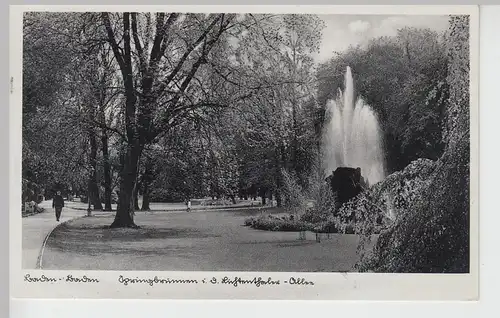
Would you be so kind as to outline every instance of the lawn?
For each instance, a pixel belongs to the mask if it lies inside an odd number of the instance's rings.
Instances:
[[[148,270],[163,271],[167,270],[200,271],[283,271],[287,272],[350,271],[359,257],[356,252],[359,237],[355,235],[331,234],[329,238],[316,243],[314,233],[307,233],[307,240],[298,240],[298,233],[290,232],[272,232],[256,230],[242,226],[246,217],[262,213],[255,209],[229,211],[164,212],[150,213],[137,213],[136,222],[141,229],[110,229],[106,227],[113,221],[112,215],[106,215],[77,219],[62,225],[55,230],[48,241],[44,257],[44,269],[92,270]]]

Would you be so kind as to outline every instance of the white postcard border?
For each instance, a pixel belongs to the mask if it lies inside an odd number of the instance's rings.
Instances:
[[[11,296],[19,298],[126,298],[147,299],[156,298],[179,299],[323,299],[346,300],[475,300],[478,296],[478,132],[478,82],[479,18],[477,6],[167,6],[12,6],[10,26],[10,71],[13,83],[10,99],[10,143],[9,147],[10,165],[10,280]],[[471,222],[470,274],[406,274],[336,273],[278,273],[170,272],[60,271],[31,270],[21,270],[22,237],[20,207],[21,176],[22,62],[22,11],[123,11],[128,10],[155,11],[163,9],[167,11],[216,12],[254,12],[340,14],[411,14],[415,15],[432,14],[469,14],[471,29],[470,47],[471,61]],[[252,285],[235,286],[208,283],[175,285],[167,284],[135,284],[126,286],[119,282],[120,275],[132,278],[181,278],[202,281],[215,277],[219,280],[225,276],[249,279],[260,277],[265,280],[270,277],[283,283],[279,285],[256,287]],[[27,274],[38,277],[42,275],[62,280],[53,284],[31,283],[25,280]],[[85,276],[100,280],[98,284],[66,282],[67,275],[78,277]],[[292,276],[314,282],[315,286],[285,284]]]

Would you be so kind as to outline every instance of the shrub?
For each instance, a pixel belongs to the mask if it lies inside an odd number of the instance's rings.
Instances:
[[[213,200],[211,199],[209,200],[205,200],[201,201],[201,205],[212,206],[220,206],[231,205],[233,204],[232,200],[224,199],[217,199]]]
[[[314,208],[308,208],[304,214],[300,216],[300,220],[306,222],[315,224],[318,223],[326,221],[328,218],[328,214],[324,213],[321,212],[321,210]]]
[[[266,216],[252,217],[245,220],[244,223],[245,225],[258,230],[277,231],[297,232],[304,231],[313,231],[313,225],[309,223],[298,220],[293,217],[293,215],[286,217],[277,217],[268,215]]]
[[[169,202],[167,203],[176,202],[183,202],[185,197],[181,194],[176,192],[163,189],[153,189],[150,194],[150,202]]]
[[[337,233],[339,232],[338,227],[338,225],[335,219],[331,218],[329,219],[321,222],[314,227],[314,232],[319,233]]]
[[[314,206],[306,211],[307,216],[304,217],[311,219],[313,223],[320,222],[326,220],[330,216],[335,214],[335,195],[336,194],[332,193],[331,186],[325,181],[326,177],[323,171],[324,170],[317,167],[313,167],[313,172],[310,177],[308,181],[308,185],[307,194],[314,202]]]
[[[301,215],[306,212],[307,204],[307,199],[305,195],[305,192],[298,182],[294,174],[289,173],[284,169],[282,169],[283,185],[281,192],[284,198],[284,207],[291,213],[297,216]]]
[[[39,194],[38,194],[36,198],[35,202],[38,204],[42,203],[44,199],[43,195]]]

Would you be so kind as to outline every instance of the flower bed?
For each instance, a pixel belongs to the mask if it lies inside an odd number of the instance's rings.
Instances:
[[[286,216],[278,217],[270,215],[266,215],[268,216],[251,217],[245,220],[244,225],[255,229],[271,231],[284,231],[291,232],[312,231],[314,227],[312,224],[296,219],[292,216]]]
[[[293,232],[310,231],[316,233],[335,233],[354,234],[354,226],[350,224],[340,227],[337,221],[333,218],[324,219],[323,221],[314,223],[306,221],[303,218],[297,219],[292,215],[279,217],[270,215],[264,215],[257,217],[251,217],[244,220],[244,225],[254,229],[272,231],[282,231]]]

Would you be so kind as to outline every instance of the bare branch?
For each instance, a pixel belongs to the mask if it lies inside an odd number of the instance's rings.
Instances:
[[[140,42],[139,35],[138,37],[137,22],[137,13],[133,12],[132,14],[131,12],[132,24],[132,30],[135,47],[138,54],[141,72],[144,74],[147,70],[146,69],[146,65],[144,53],[143,48]]]
[[[122,74],[125,70],[125,63],[123,57],[120,52],[120,48],[117,43],[115,37],[114,32],[112,28],[108,13],[106,12],[102,12],[101,15],[102,19],[108,35],[108,41],[110,44],[112,48],[115,57],[119,65],[122,72]]]
[[[163,56],[166,50],[166,48],[168,44],[168,38],[169,38],[168,34],[169,30],[173,24],[178,18],[180,14],[175,13],[171,13],[165,24],[163,28],[163,41],[160,50],[159,55],[156,59],[157,61],[155,62],[158,62],[161,57],[162,56]]]
[[[170,74],[163,83],[163,87],[168,87],[169,84],[182,68],[185,62],[193,50],[202,42],[217,23],[221,18],[221,16],[220,16],[215,19],[214,20],[193,44],[187,48],[187,50],[183,55],[172,72]]]
[[[164,25],[165,13],[161,12],[156,14],[156,32],[155,37],[153,42],[153,46],[151,50],[150,57],[150,67],[155,63],[158,56],[159,51],[161,47],[161,44],[163,40],[163,29]]]

